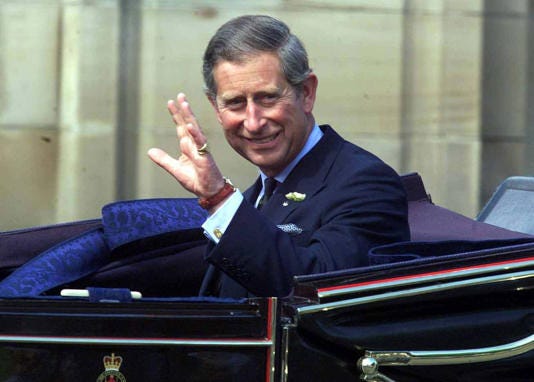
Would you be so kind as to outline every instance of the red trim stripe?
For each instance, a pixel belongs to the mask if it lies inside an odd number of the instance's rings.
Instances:
[[[318,294],[343,289],[353,288],[372,285],[393,282],[433,276],[443,275],[465,271],[488,268],[496,266],[504,266],[524,262],[533,261],[534,257],[525,258],[505,261],[487,264],[456,268],[445,270],[412,275],[402,276],[365,282],[322,288],[318,289]]]
[[[273,298],[269,298],[267,307],[268,311],[267,317],[266,340],[268,341],[272,339],[272,321],[274,318],[272,313],[273,303]],[[265,381],[268,382],[270,381],[271,369],[271,363],[272,347],[266,349],[267,354],[266,355],[266,362]],[[275,344],[271,345],[275,347]]]

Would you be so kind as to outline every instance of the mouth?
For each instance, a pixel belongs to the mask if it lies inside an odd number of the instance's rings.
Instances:
[[[248,141],[253,144],[262,145],[264,145],[272,142],[276,140],[276,139],[280,134],[279,132],[265,137],[249,138],[244,138]]]

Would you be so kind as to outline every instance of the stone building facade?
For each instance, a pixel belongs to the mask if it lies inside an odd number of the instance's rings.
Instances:
[[[158,146],[175,153],[177,149],[174,129],[166,110],[166,101],[182,90],[188,95],[209,139],[211,148],[224,173],[243,189],[250,184],[257,170],[236,156],[226,143],[203,94],[200,66],[204,46],[217,27],[228,19],[243,14],[269,14],[286,21],[307,46],[313,68],[320,80],[315,115],[319,123],[329,123],[345,137],[379,155],[401,173],[419,171],[435,203],[474,217],[498,184],[510,175],[529,175],[534,169],[534,107],[534,69],[533,0],[319,0],[315,1],[297,0],[0,0],[0,231],[22,227],[98,217],[102,206],[116,200],[161,197],[190,197],[146,156],[147,148]]]

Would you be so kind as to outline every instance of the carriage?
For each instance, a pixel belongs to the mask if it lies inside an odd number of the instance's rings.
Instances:
[[[38,279],[34,283],[46,290],[42,293],[13,295],[0,287],[0,380],[7,381],[255,381],[531,381],[534,370],[534,238],[526,212],[534,188],[528,178],[507,179],[475,220],[433,204],[418,173],[402,176],[408,199],[412,240],[371,249],[369,267],[295,277],[292,293],[284,298],[229,299],[193,297],[200,276],[190,269],[196,243],[201,240],[199,230],[181,226],[179,243],[171,231],[157,232],[144,226],[145,236],[133,238],[114,226],[115,237],[105,236],[104,240],[117,240],[111,255],[121,257],[105,264],[88,264],[95,268],[49,287]],[[0,233],[0,277],[8,278],[43,254],[60,248],[75,253],[72,243],[107,225],[104,218]],[[165,274],[185,268],[188,280],[170,289]],[[190,255],[185,263],[174,255],[177,251]],[[161,260],[157,267],[153,261],[156,247]],[[85,242],[85,248],[95,248],[98,244]]]

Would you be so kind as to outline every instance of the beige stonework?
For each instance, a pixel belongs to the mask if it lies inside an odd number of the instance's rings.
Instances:
[[[436,203],[473,217],[497,184],[507,176],[528,171],[530,147],[524,140],[534,139],[528,112],[534,80],[528,69],[530,34],[533,28],[527,1],[399,0],[258,0],[235,2],[185,0],[181,1],[55,0],[30,1],[0,0],[0,169],[4,179],[0,185],[0,231],[20,227],[96,217],[104,204],[118,199],[191,196],[148,159],[145,152],[155,145],[177,154],[175,131],[166,109],[166,101],[185,91],[208,137],[211,148],[224,174],[243,190],[257,177],[257,170],[231,151],[204,95],[200,70],[202,53],[209,38],[224,21],[241,14],[266,13],[285,20],[308,47],[312,67],[319,77],[319,90],[315,113],[318,123],[329,123],[345,137],[379,155],[401,173],[419,171]]]
[[[532,176],[534,172],[531,152],[527,148],[532,145],[534,137],[531,132],[534,128],[533,121],[528,119],[532,109],[534,78],[532,74],[533,34],[532,15],[529,15],[529,2],[516,0],[507,2],[487,1],[487,11],[492,17],[485,19],[484,32],[485,36],[482,78],[482,139],[482,157],[481,202],[486,201],[505,178],[517,175]]]
[[[436,203],[474,217],[478,211],[479,183],[480,85],[482,30],[480,13],[473,13],[482,9],[472,6],[464,8],[460,2],[433,2],[433,9],[427,2],[408,1],[409,11],[405,18],[405,56],[403,62],[403,132],[405,141],[404,170],[411,170],[420,172]]]
[[[58,164],[57,157],[59,146],[56,122],[58,111],[58,40],[59,6],[54,2],[32,3],[31,8],[26,3],[11,1],[0,1],[0,173],[2,178],[0,182],[0,231],[30,225],[47,224],[54,221],[57,204],[56,181]]]
[[[57,155],[59,146],[58,134],[57,129],[45,128],[19,128],[7,129],[0,129],[0,173],[2,177],[0,184],[0,231],[32,225],[45,225],[55,221],[54,217],[58,204],[56,188],[56,176],[58,169]]]
[[[118,15],[117,2],[109,1],[101,1],[89,6],[81,2],[67,2],[62,9],[61,27],[62,57],[61,65],[60,112],[58,123],[60,142],[58,149],[57,196],[58,201],[55,219],[59,221],[65,221],[100,217],[100,206],[115,200],[116,141],[118,54]]]
[[[58,87],[60,82],[58,75],[58,50],[60,49],[58,40],[60,7],[54,1],[32,2],[0,1],[0,126],[14,126],[21,129],[55,125],[58,111]]]

